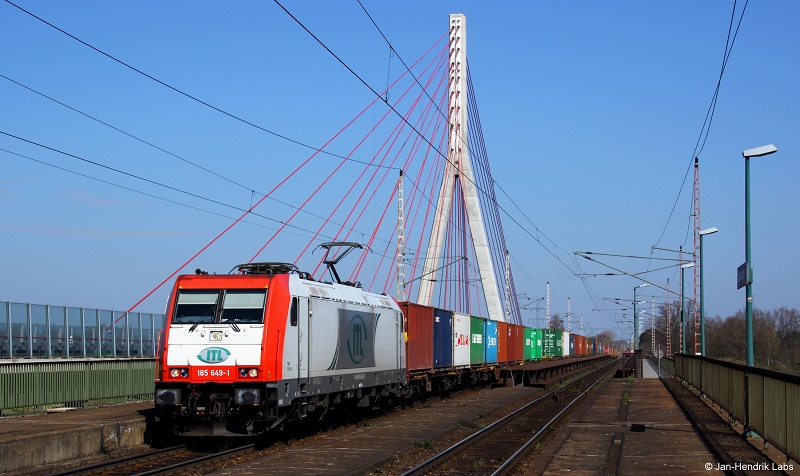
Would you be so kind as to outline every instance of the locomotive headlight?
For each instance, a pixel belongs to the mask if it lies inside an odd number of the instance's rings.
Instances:
[[[179,378],[177,377],[187,378],[189,374],[189,372],[188,368],[171,368],[170,371],[170,376],[173,378]]]
[[[256,368],[240,368],[239,370],[239,374],[240,378],[245,378],[249,377],[254,378],[258,376],[258,369]]]

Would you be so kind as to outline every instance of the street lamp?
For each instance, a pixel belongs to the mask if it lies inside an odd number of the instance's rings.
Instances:
[[[681,304],[680,308],[681,328],[681,353],[686,354],[685,315],[684,288],[684,269],[691,268],[695,266],[695,262],[685,263],[680,265],[681,271]]]
[[[633,349],[638,351],[639,347],[638,339],[639,321],[638,314],[636,310],[637,299],[636,298],[636,290],[639,288],[646,287],[650,285],[650,283],[647,283],[640,285],[633,288],[633,303],[634,325],[634,338]]]
[[[776,153],[777,149],[773,144],[767,145],[743,151],[742,154],[745,160],[745,228],[746,260],[744,264],[746,275],[746,329],[747,351],[747,366],[754,366],[753,339],[752,306],[752,277],[750,231],[750,168],[749,159],[752,157],[758,157]]]
[[[705,343],[706,341],[704,315],[704,306],[705,302],[704,297],[703,270],[704,270],[703,259],[703,236],[718,232],[717,227],[710,227],[712,228],[705,229],[698,232],[700,239],[699,257],[700,261],[700,314],[701,336],[701,356],[706,356],[706,348]]]

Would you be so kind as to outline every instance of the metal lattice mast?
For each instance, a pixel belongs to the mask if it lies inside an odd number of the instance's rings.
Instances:
[[[546,326],[545,326],[548,330],[550,327],[550,286],[549,282],[547,282],[546,293]]]
[[[584,321],[583,316],[584,315],[580,314],[580,333],[581,335],[585,335],[584,332]]]
[[[694,274],[694,303],[693,308],[694,346],[695,354],[699,354],[701,350],[700,322],[698,316],[698,311],[700,304],[700,264],[698,260],[700,244],[700,237],[699,233],[701,229],[700,214],[700,185],[699,158],[696,156],[694,170],[694,187],[693,191],[694,213],[694,249],[693,260],[695,261]]]
[[[655,328],[656,323],[655,322],[655,302],[654,297],[651,300],[651,354],[655,354],[656,345]]]
[[[667,358],[672,358],[671,328],[671,302],[670,285],[670,281],[668,278],[666,288],[667,288],[666,327],[666,348],[667,346],[666,355]]]
[[[511,321],[511,292],[510,269],[510,256],[508,250],[506,250],[505,263],[505,311],[506,321]]]
[[[479,274],[490,320],[506,321],[497,283],[475,182],[468,147],[468,116],[467,105],[468,99],[466,61],[466,22],[464,14],[451,14],[450,25],[449,138],[448,155],[439,195],[418,297],[418,303],[427,305],[431,304],[434,284],[442,257],[449,220],[452,213],[456,182],[460,183]]]
[[[686,315],[684,293],[684,276],[683,269],[680,267],[680,297],[679,312],[680,320],[679,343],[678,349],[680,353],[685,353],[686,341],[686,327],[685,323]],[[682,245],[679,248],[679,263],[683,265]]]
[[[567,333],[571,332],[571,300],[572,299],[568,298],[567,321]]]
[[[404,202],[403,173],[400,169],[398,184],[398,219],[397,228],[398,232],[397,241],[397,301],[406,301],[405,290],[406,282],[405,278],[404,259],[404,248],[405,244],[404,235]]]

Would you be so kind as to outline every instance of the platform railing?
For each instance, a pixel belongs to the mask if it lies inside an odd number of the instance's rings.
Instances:
[[[0,361],[0,414],[41,411],[54,406],[79,407],[89,405],[114,403],[126,401],[154,399],[155,358],[142,358],[140,359],[81,359]]]
[[[661,368],[661,376],[664,376],[665,373],[669,375],[674,375],[675,371],[675,365],[674,360],[669,358],[663,357],[660,358],[657,356],[651,354],[647,357],[654,365],[657,369]]]
[[[700,391],[727,412],[732,418],[741,422],[749,429],[784,453],[794,461],[800,461],[800,376],[696,356],[677,354],[675,358],[675,375]]]
[[[128,358],[155,357],[157,336],[164,325],[164,314],[119,311],[100,309],[0,301],[0,359],[23,359],[107,357]]]

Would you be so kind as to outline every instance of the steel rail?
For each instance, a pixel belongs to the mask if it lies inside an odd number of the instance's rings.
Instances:
[[[565,417],[571,408],[586,397],[586,395],[600,383],[606,379],[609,374],[616,371],[619,364],[618,362],[613,365],[609,371],[604,374],[582,392],[574,399],[535,434],[519,449],[512,455],[496,470],[492,474],[492,476],[497,476],[505,474],[512,469],[527,452],[531,446],[539,440],[550,427],[556,424]]]
[[[49,476],[63,476],[94,472],[94,471],[139,460],[145,460],[152,457],[161,455],[172,452],[176,452],[186,448],[185,444],[176,446],[160,449],[144,453],[128,456],[118,458],[69,469],[50,474]]]
[[[177,453],[182,450],[186,449],[186,445],[182,445],[115,459],[74,468],[53,474],[50,476],[59,476],[89,474],[115,474],[115,468],[119,468],[119,474],[135,474],[139,476],[174,474],[180,474],[191,468],[215,461],[222,461],[231,457],[252,452],[255,445],[250,444],[215,453],[202,455],[198,457],[176,462],[160,467],[141,471],[131,467],[138,464],[142,465],[150,460],[158,457],[162,458],[169,453]]]
[[[137,473],[137,476],[149,476],[154,475],[177,474],[181,473],[188,469],[198,466],[211,461],[221,461],[240,454],[245,454],[253,452],[255,445],[253,444],[243,446],[234,448],[220,452],[202,456],[194,459],[181,462],[168,466],[143,472]]]
[[[433,468],[456,452],[464,448],[471,442],[492,432],[496,427],[500,426],[523,413],[532,407],[537,405],[546,400],[553,398],[561,389],[557,389],[546,394],[528,403],[522,407],[496,421],[467,437],[413,468],[401,474],[401,476],[409,476],[422,474],[433,469]],[[582,396],[602,380],[610,373],[616,370],[618,364],[614,363],[612,368],[590,386],[563,410],[558,414],[560,415],[570,408],[575,401],[580,400]],[[537,434],[539,438],[549,426],[556,419],[552,419],[549,423],[542,428]],[[525,446],[530,447],[530,440]],[[512,457],[518,457],[516,452]]]

